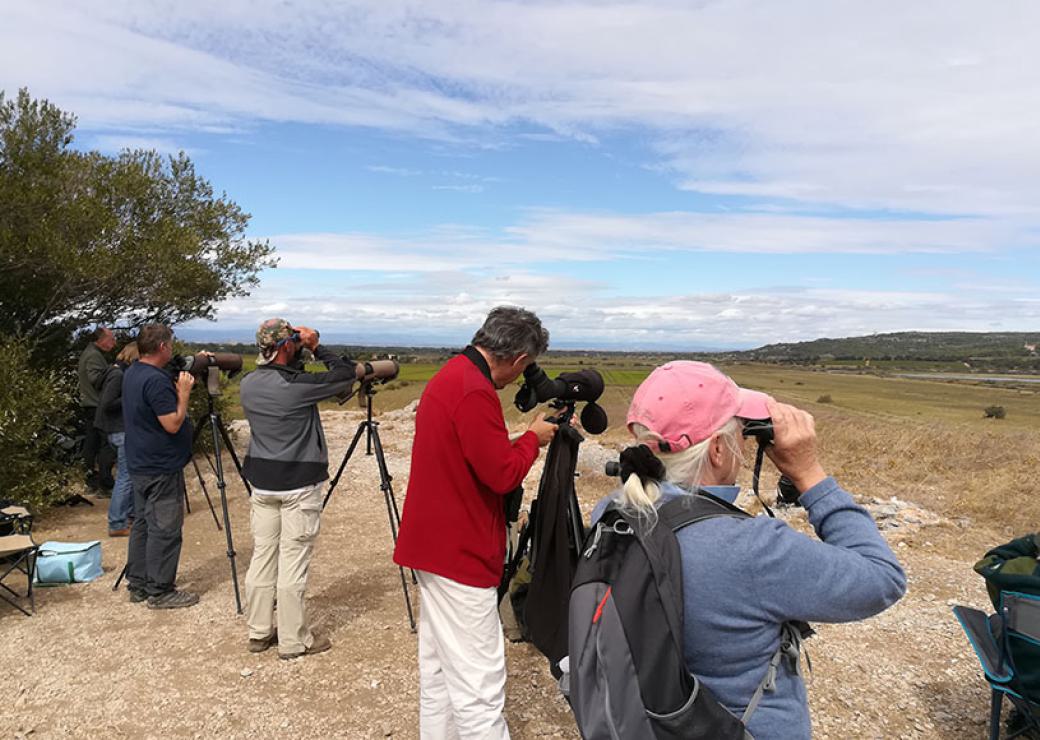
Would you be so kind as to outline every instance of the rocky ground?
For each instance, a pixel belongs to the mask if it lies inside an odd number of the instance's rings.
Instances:
[[[390,560],[391,536],[374,457],[355,454],[326,511],[310,575],[309,604],[314,624],[334,642],[331,652],[290,662],[279,661],[274,651],[255,656],[247,652],[244,618],[236,616],[224,535],[216,529],[197,482],[188,481],[192,513],[187,516],[179,585],[202,593],[200,606],[178,611],[151,611],[111,588],[124,562],[126,541],[106,538],[105,501],[50,514],[36,526],[35,541],[102,539],[105,576],[97,582],[38,590],[38,612],[31,620],[0,604],[0,737],[29,738],[86,737],[280,737],[417,738],[416,636],[409,630],[399,572]],[[812,662],[809,692],[816,738],[984,738],[989,694],[967,642],[949,610],[953,602],[986,607],[985,591],[970,566],[986,549],[1011,537],[974,526],[972,522],[890,498],[887,491],[866,491],[864,497],[909,573],[909,593],[897,606],[865,623],[821,626],[808,646]],[[507,644],[508,682],[507,717],[514,738],[578,738],[572,719],[539,654],[528,644]],[[407,481],[413,408],[382,414],[380,432],[399,505],[403,502]],[[582,446],[579,489],[585,514],[612,483],[602,474],[604,461],[616,455],[609,442],[590,440]],[[231,474],[228,492],[240,583],[244,580],[251,550],[247,501],[242,484]],[[363,416],[359,410],[324,413],[333,461],[338,463]],[[805,516],[797,509],[781,514],[803,528]],[[528,478],[527,491],[534,491],[540,466]],[[247,431],[239,434],[237,446],[243,450]],[[214,485],[208,487],[220,511]]]

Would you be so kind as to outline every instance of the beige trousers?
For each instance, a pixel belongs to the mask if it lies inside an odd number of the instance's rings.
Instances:
[[[269,637],[277,627],[279,652],[285,654],[299,653],[310,647],[314,639],[307,620],[305,593],[308,571],[315,540],[319,531],[323,484],[318,484],[298,493],[286,496],[254,493],[251,499],[251,524],[254,541],[254,549],[245,583],[249,639],[263,639]],[[277,598],[277,625],[274,619]]]

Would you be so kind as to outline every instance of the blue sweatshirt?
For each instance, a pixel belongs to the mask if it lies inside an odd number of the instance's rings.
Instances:
[[[894,604],[905,592],[906,581],[904,572],[867,511],[854,501],[830,476],[800,496],[819,541],[798,532],[783,521],[762,516],[749,519],[722,517],[691,525],[677,533],[683,563],[684,649],[687,666],[732,713],[739,717],[759,685],[780,642],[780,626],[784,621],[849,622],[867,618]],[[747,728],[756,740],[798,740],[812,738],[806,691],[802,678],[783,660],[777,676],[776,691],[765,693]],[[663,483],[660,504],[686,492],[670,483]],[[599,502],[591,518],[596,521],[606,506],[607,500]]]

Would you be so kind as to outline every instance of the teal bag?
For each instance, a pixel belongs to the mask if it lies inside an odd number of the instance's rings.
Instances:
[[[97,540],[83,543],[68,543],[51,541],[40,544],[36,558],[35,582],[41,584],[63,584],[94,581],[103,574],[101,563],[101,542]]]

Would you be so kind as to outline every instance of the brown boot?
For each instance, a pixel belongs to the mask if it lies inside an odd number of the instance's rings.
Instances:
[[[248,641],[248,650],[252,653],[261,653],[278,643],[277,630],[267,637],[262,639],[256,639],[250,638]]]
[[[130,529],[128,526],[127,528],[112,530],[111,528],[108,532],[108,537],[128,537],[130,534]]]
[[[315,636],[311,645],[303,651],[292,653],[280,653],[279,657],[283,660],[292,660],[307,655],[311,655],[327,651],[332,648],[332,643],[327,637],[321,636]]]

